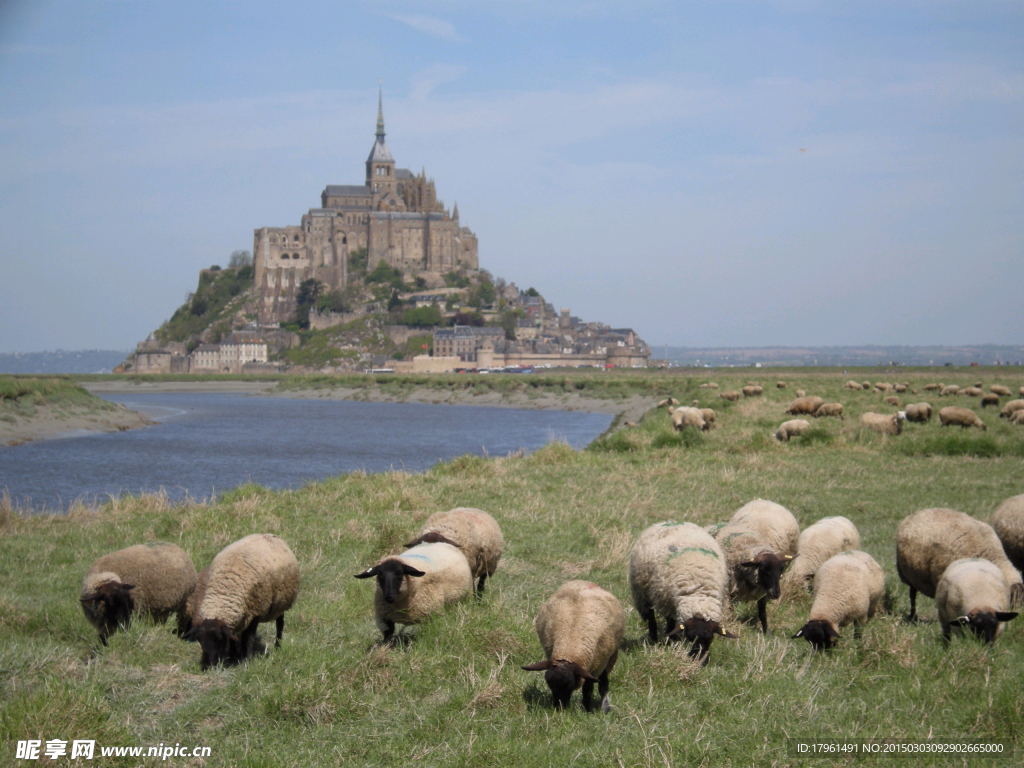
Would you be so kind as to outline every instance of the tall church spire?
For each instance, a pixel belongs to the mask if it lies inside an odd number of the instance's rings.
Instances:
[[[381,142],[385,135],[384,124],[384,120],[382,106],[382,87],[379,83],[378,113],[376,135]]]

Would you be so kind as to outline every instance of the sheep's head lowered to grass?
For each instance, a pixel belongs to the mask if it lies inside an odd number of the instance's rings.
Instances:
[[[527,671],[545,671],[545,680],[551,691],[555,708],[560,709],[568,708],[572,693],[580,688],[584,682],[598,682],[598,678],[594,676],[577,663],[563,660],[546,660],[521,667]]]
[[[114,578],[98,585],[92,593],[82,596],[80,600],[87,615],[95,625],[98,621],[102,626],[99,637],[103,645],[107,644],[106,638],[120,626],[128,626],[135,604],[130,592],[136,585],[122,583]]]
[[[999,626],[1002,622],[1007,622],[1017,617],[1018,612],[1002,612],[976,611],[953,620],[951,624],[962,627],[968,626],[977,638],[989,644],[993,644],[998,634]]]
[[[812,645],[815,650],[830,650],[841,636],[828,620],[813,620],[807,622],[793,637],[793,639],[804,638]]]
[[[238,663],[247,655],[240,639],[235,635],[224,621],[217,619],[206,619],[195,625],[182,638],[186,640],[194,640],[198,642],[202,650],[201,665],[204,671],[219,664],[232,665]]]
[[[717,621],[704,619],[699,617],[691,617],[666,635],[671,640],[681,638],[691,645],[689,655],[693,658],[701,660],[702,665],[707,665],[709,657],[710,645],[715,636],[720,636],[733,639],[737,639],[737,636],[725,630]]]

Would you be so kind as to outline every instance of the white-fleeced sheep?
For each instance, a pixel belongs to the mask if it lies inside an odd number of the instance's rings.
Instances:
[[[1009,423],[1015,425],[1019,425],[1024,424],[1024,409],[1013,412],[1009,418]]]
[[[771,501],[758,499],[749,503],[736,512],[725,526],[717,530],[715,537],[726,555],[730,578],[730,596],[734,602],[756,601],[759,620],[763,634],[769,634],[766,611],[768,600],[778,599],[781,591],[781,575],[796,554],[800,531],[796,520],[786,508]]]
[[[844,388],[850,389],[856,391],[861,391],[862,387],[860,383],[852,380],[848,380],[844,385]]]
[[[785,389],[787,386],[787,382],[783,381],[777,381],[776,384],[777,389]]]
[[[793,419],[782,423],[773,436],[779,441],[788,442],[792,437],[801,436],[811,428],[810,423],[803,419]]]
[[[674,427],[677,431],[681,431],[687,428],[694,428],[703,431],[708,431],[709,428],[703,417],[702,409],[687,406],[674,409],[671,413],[671,420]]]
[[[901,434],[905,417],[901,412],[894,414],[880,414],[868,412],[861,415],[860,420],[860,425],[881,433],[886,434],[897,435]]]
[[[993,514],[990,523],[1001,542],[1006,556],[1018,570],[1024,571],[1024,494],[1008,498],[1001,504]]]
[[[958,394],[973,397],[980,397],[984,395],[984,391],[978,386],[971,386],[961,390],[960,390]]]
[[[916,512],[904,519],[898,526],[896,535],[897,557],[897,570],[900,580],[908,586],[910,591],[910,611],[908,621],[916,620],[916,601],[918,592],[934,598],[937,584],[946,568],[954,561],[963,558],[981,557],[993,562],[1002,572],[1010,591],[1011,605],[1018,606],[1024,597],[1021,575],[1006,556],[1001,543],[992,527],[961,512],[943,508],[928,508]]]
[[[747,385],[742,388],[742,393],[744,397],[755,397],[763,395],[763,387],[756,385]]]
[[[906,383],[898,383],[894,385],[894,391],[897,393],[904,393],[907,391],[908,387]]]
[[[716,421],[716,414],[714,410],[710,408],[700,408],[701,412],[704,419],[707,430],[717,426]]]
[[[102,556],[92,563],[82,582],[80,600],[85,616],[98,631],[100,641],[106,646],[108,637],[120,626],[128,626],[133,614],[150,616],[157,622],[165,622],[171,613],[178,613],[178,634],[183,634],[187,628],[183,618],[186,602],[196,586],[196,571],[188,554],[172,543],[152,542],[133,546]]]
[[[720,398],[731,402],[735,402],[739,400],[741,396],[740,392],[733,390],[721,393],[717,396]]]
[[[179,614],[179,622],[180,634],[184,637],[193,624],[193,620],[197,612],[198,607],[204,597],[209,580],[210,567],[208,566],[198,573],[195,588],[187,600],[183,609]],[[190,640],[195,638],[188,637]]]
[[[893,385],[885,382],[877,382],[874,386],[875,390],[882,392],[887,392],[893,390]]]
[[[983,408],[987,407],[991,405],[998,406],[1000,401],[998,395],[992,393],[990,394],[984,394],[981,399],[980,403],[980,407]]]
[[[857,528],[848,518],[841,516],[830,516],[822,519],[804,529],[799,536],[797,552],[783,579],[783,583],[794,583],[802,586],[811,580],[821,565],[835,555],[848,550],[860,550],[860,537]]]
[[[673,397],[668,397],[659,401],[656,406],[658,408],[662,408],[675,406],[679,405],[679,400]]]
[[[297,559],[284,540],[274,534],[251,534],[225,547],[212,561],[203,597],[192,618],[192,628],[186,637],[198,641],[202,649],[201,663],[204,670],[221,663],[234,664],[248,657],[259,623],[276,621],[275,648],[280,645],[284,624],[284,613],[291,608],[297,597],[300,584],[300,573]]]
[[[942,385],[935,383],[930,383],[923,387],[924,391],[936,391],[941,389]]]
[[[796,398],[787,408],[784,413],[791,415],[800,415],[805,414],[812,415],[824,402],[823,398],[815,396],[805,397]]]
[[[842,404],[835,402],[833,403],[824,403],[816,409],[813,415],[815,418],[830,417],[837,417],[845,421],[844,412],[844,408]]]
[[[806,396],[806,392],[802,389],[797,389],[794,394],[798,398],[802,398]]]
[[[990,385],[990,391],[995,394],[1001,396],[1012,396],[1012,391],[1008,387],[1001,385]]]
[[[1016,400],[1012,400],[1004,404],[1000,412],[1000,418],[1009,418],[1016,412],[1024,409],[1024,399],[1020,399]]]
[[[719,389],[719,385],[714,382],[708,382],[700,384],[699,388]]]
[[[424,524],[415,540],[406,545],[409,549],[421,543],[446,542],[460,548],[469,563],[473,577],[477,582],[475,588],[477,598],[483,594],[486,579],[494,574],[504,550],[503,536],[499,525],[491,515],[479,509],[461,507],[431,515]]]
[[[610,712],[608,676],[615,664],[625,629],[625,612],[616,596],[590,582],[577,580],[562,585],[540,608],[536,620],[536,631],[546,657],[545,661],[523,666],[524,671],[545,671],[545,680],[551,690],[555,709],[568,708],[573,691],[581,687],[584,709],[590,713],[594,708],[592,697],[594,682],[598,683],[601,711]]]
[[[876,561],[868,554],[862,551],[846,551],[835,555],[820,566],[814,578],[814,598],[807,623],[793,637],[804,638],[817,650],[830,649],[841,636],[838,630],[851,623],[855,625],[855,637],[859,637],[864,624],[875,614],[884,594],[884,573]]]
[[[958,385],[949,385],[942,387],[938,396],[944,397],[957,395],[959,393],[960,389]]]
[[[930,421],[933,413],[933,408],[928,402],[922,402],[907,405],[905,409],[906,417],[907,421],[919,423],[926,423]]]
[[[961,633],[964,626],[969,627],[978,638],[989,644],[993,643],[1005,628],[1005,623],[1015,618],[1019,614],[1009,611],[1008,587],[1003,572],[990,561],[982,558],[964,558],[952,562],[945,570],[936,588],[936,603],[944,640],[948,644],[954,626]]]
[[[957,406],[949,406],[941,409],[938,414],[940,423],[943,427],[948,426],[959,426],[963,429],[970,427],[975,427],[983,431],[987,430],[984,423],[973,410]]]
[[[898,396],[892,395],[894,396],[886,396],[883,400],[886,404],[897,408],[900,404],[900,400]]]
[[[460,549],[448,543],[439,542],[420,544],[397,555],[388,557],[354,577],[362,579],[376,577],[377,587],[374,596],[375,622],[383,635],[383,642],[392,641],[396,623],[408,625],[421,623],[445,605],[461,600],[473,591],[473,578],[468,561]]]
[[[642,619],[646,621],[651,642],[657,642],[657,614],[665,617],[667,638],[682,638],[691,645],[690,656],[701,658],[706,665],[712,640],[715,636],[734,637],[722,625],[729,580],[725,555],[718,543],[706,531],[691,523],[678,523],[669,521],[650,526],[641,533],[631,550],[629,566],[629,581],[633,604]]]

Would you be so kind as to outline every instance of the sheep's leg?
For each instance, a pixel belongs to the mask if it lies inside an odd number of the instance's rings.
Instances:
[[[240,661],[248,658],[258,627],[258,622],[254,619],[244,631],[240,637],[237,658],[230,661]]]
[[[582,691],[583,705],[586,712],[591,712],[594,710],[594,706],[592,698],[594,686],[594,682],[591,680],[585,680],[582,687]]]
[[[761,625],[762,631],[765,636],[771,636],[771,633],[768,628],[767,621],[766,608],[768,599],[767,595],[763,595],[757,602],[758,617]]]
[[[670,642],[671,638],[669,637],[672,632],[676,629],[677,624],[674,617],[671,616],[666,618],[666,626],[665,630],[666,638],[666,642]]]
[[[858,622],[854,624],[854,638],[859,640],[862,636],[863,626]]]
[[[478,582],[475,589],[475,595],[478,601],[481,600],[484,590],[485,582],[487,577],[487,573],[482,573],[479,578]]]
[[[280,642],[283,634],[284,622],[284,618],[283,614],[276,619],[276,633],[275,648],[280,647]]]
[[[387,619],[378,620],[378,626],[381,630],[383,635],[382,641],[385,643],[393,642],[395,627],[394,621]]]
[[[600,707],[601,711],[605,713],[610,712],[611,708],[609,697],[609,670],[607,667],[604,672],[600,675],[598,682],[598,691],[601,698]]]
[[[947,623],[943,623],[942,627],[942,631],[943,643],[944,647],[948,648],[950,642],[951,636],[951,624]]]
[[[656,617],[652,608],[646,613],[641,613],[641,617],[647,622],[649,637],[651,643],[656,643],[658,634]]]
[[[917,589],[912,586],[909,588],[910,602],[910,612],[906,618],[907,623],[915,623],[917,620],[916,609]]]

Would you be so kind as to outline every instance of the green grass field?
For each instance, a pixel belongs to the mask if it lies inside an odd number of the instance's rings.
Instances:
[[[162,497],[124,498],[98,510],[77,506],[65,517],[22,517],[0,501],[0,764],[29,765],[14,758],[16,740],[89,738],[103,745],[197,744],[212,748],[209,759],[171,758],[167,765],[664,766],[835,765],[839,758],[793,758],[786,739],[998,740],[1018,751],[1013,758],[989,761],[939,757],[885,758],[885,765],[1018,765],[1023,753],[1024,693],[1024,618],[1014,622],[992,648],[959,638],[944,649],[930,598],[918,603],[924,622],[907,626],[908,594],[895,575],[895,528],[903,517],[920,508],[945,505],[986,520],[1003,499],[1024,492],[1024,428],[1010,426],[986,408],[984,434],[909,423],[898,438],[863,432],[856,421],[863,411],[892,412],[878,394],[844,391],[842,371],[745,371],[701,375],[623,374],[630,388],[716,408],[720,427],[705,435],[675,435],[664,411],[651,411],[637,427],[617,430],[579,453],[558,442],[527,456],[455,459],[421,474],[346,475],[285,493],[248,486],[226,493],[214,503],[172,506]],[[646,645],[644,626],[630,606],[625,564],[634,538],[650,523],[671,519],[707,524],[724,519],[757,496],[788,506],[803,527],[827,515],[847,515],[859,528],[863,546],[887,571],[888,612],[870,623],[859,641],[847,630],[836,651],[821,656],[791,636],[806,620],[811,597],[800,594],[770,605],[768,640],[754,627],[755,605],[740,604],[726,625],[739,640],[716,639],[708,666],[694,664],[681,646]],[[127,545],[157,539],[177,542],[202,569],[224,545],[253,532],[274,532],[287,540],[299,559],[304,581],[296,606],[287,614],[282,647],[239,667],[200,672],[198,646],[177,640],[170,626],[139,621],[101,648],[77,601],[81,578],[94,558]],[[372,617],[373,583],[352,576],[400,547],[429,514],[457,506],[476,506],[493,514],[505,530],[506,554],[481,603],[462,602],[407,632],[404,645],[382,648]],[[615,593],[627,608],[626,640],[611,679],[612,713],[586,715],[576,696],[569,712],[553,712],[543,676],[519,668],[544,657],[531,625],[539,605],[566,579],[587,578]],[[771,439],[796,388],[845,404],[847,420],[824,420],[810,437],[783,444]],[[928,382],[1024,385],[1019,369],[855,374],[856,380]],[[752,380],[765,386],[765,396],[730,404],[698,385],[708,380],[733,390]],[[938,398],[922,394],[901,401],[978,406],[974,398]],[[96,764],[143,765],[150,761],[96,757]]]

